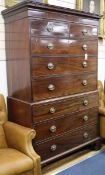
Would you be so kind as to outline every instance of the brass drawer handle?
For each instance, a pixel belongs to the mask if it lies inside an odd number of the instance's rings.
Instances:
[[[49,90],[51,91],[55,90],[55,86],[53,84],[49,84],[48,87]]]
[[[54,64],[52,63],[48,63],[48,69],[50,70],[54,69]]]
[[[58,147],[54,144],[53,144],[50,149],[51,149],[52,152],[56,150],[57,148]]]
[[[88,48],[88,47],[85,43],[82,47],[84,51],[85,49],[85,52]]]
[[[49,24],[47,27],[48,32],[52,32],[53,30],[53,25]]]
[[[82,65],[84,69],[85,68],[88,66],[88,65],[86,61],[83,61]]]
[[[86,36],[88,33],[89,32],[85,29],[84,28],[82,32],[83,34],[84,35]]]
[[[53,133],[56,132],[56,126],[54,125],[50,127],[50,131]]]
[[[86,114],[83,118],[84,121],[88,121],[88,116]]]
[[[50,109],[50,113],[52,113],[52,114],[56,112],[56,108],[55,107],[51,107]]]
[[[82,86],[87,86],[88,82],[87,80],[83,80],[82,84],[84,85]]]
[[[48,43],[48,47],[47,45],[48,49],[50,49],[50,50],[54,48],[54,45],[52,43]]]
[[[85,132],[83,135],[83,136],[86,140],[89,136],[88,132]]]
[[[83,106],[87,106],[88,104],[88,100],[84,100],[83,104],[85,105]]]

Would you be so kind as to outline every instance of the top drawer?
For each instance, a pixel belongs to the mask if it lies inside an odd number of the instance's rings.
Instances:
[[[80,24],[76,24],[72,23],[70,25],[70,38],[77,37],[81,38],[81,37],[85,38],[90,37],[97,37],[97,27],[95,26],[89,26]]]
[[[52,37],[56,36],[54,37],[67,37],[68,39],[69,35],[69,24],[65,22],[61,21],[49,21],[51,20],[47,21],[49,20],[37,19],[39,20],[32,20],[31,23],[31,34],[34,35],[39,35],[43,36],[43,35]]]

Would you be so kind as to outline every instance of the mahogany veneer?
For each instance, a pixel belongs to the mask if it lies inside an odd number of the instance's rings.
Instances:
[[[98,37],[97,35],[99,16],[92,14],[55,6],[38,3],[33,0],[29,1],[28,0],[15,6],[3,11],[3,15],[5,19],[6,39],[7,72],[8,84],[8,104],[9,120],[10,120],[28,127],[34,128],[36,131],[36,137],[33,142],[33,145],[36,151],[41,157],[42,161],[42,165],[45,165],[52,161],[59,159],[59,158],[87,145],[99,145],[100,138],[99,135],[98,112],[98,102],[97,79],[97,59]]]

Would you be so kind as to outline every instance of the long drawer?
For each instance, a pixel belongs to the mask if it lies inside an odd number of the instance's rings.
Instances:
[[[85,38],[86,37],[96,37],[97,35],[97,27],[95,26],[87,25],[72,23],[61,21],[59,20],[58,22],[57,20],[35,19],[30,21],[31,25],[31,35],[50,36],[48,37],[64,37],[68,38],[79,37]]]
[[[93,91],[97,89],[97,78],[96,74],[78,74],[73,75],[67,74],[68,75],[57,76],[45,78],[44,77],[40,78],[38,78],[32,81],[32,87],[33,101],[35,101],[57,97],[68,95],[79,93],[91,91]]]
[[[59,156],[59,154],[63,152],[64,154],[64,152],[81,145],[82,144],[83,144],[97,137],[98,135],[98,126],[93,123],[93,125],[91,122],[91,125],[82,127],[82,128],[75,129],[74,131],[65,133],[64,135],[61,135],[54,138],[52,138],[43,142],[36,143],[35,141],[33,144],[35,149],[38,154],[42,156],[41,157],[42,160],[50,158],[54,156]],[[46,153],[47,150],[47,155]]]
[[[98,94],[97,92],[98,91],[94,92],[83,94],[74,95],[69,97],[68,96],[62,99],[57,99],[59,98],[49,101],[45,102],[45,101],[37,103],[32,106],[32,114],[33,122],[36,123],[40,121],[45,121],[47,120],[56,118],[61,116],[67,114],[74,112],[76,112],[89,109],[94,107],[98,107]]]
[[[41,76],[49,76],[57,74],[61,74],[74,73],[81,73],[88,72],[88,73],[92,72],[96,72],[97,68],[97,57],[90,57],[87,55],[83,57],[52,57],[37,57],[32,57],[32,77]]]
[[[97,39],[95,40],[86,41],[88,40],[81,40],[83,41],[79,40],[71,39],[71,40],[59,38],[55,39],[57,38],[42,38],[32,37],[31,40],[31,53],[32,55],[39,54],[45,54],[43,55],[52,54],[57,54],[55,55],[61,54],[66,55],[64,54],[79,55],[83,55],[83,57],[85,53],[89,54],[90,55],[97,55]]]
[[[48,137],[52,137],[54,136],[65,132],[76,128],[81,127],[90,123],[91,125],[91,122],[97,123],[98,121],[98,108],[91,108],[93,109],[85,110],[80,112],[76,112],[71,114],[71,113],[64,115],[66,116],[61,116],[57,118],[48,120],[50,119],[37,123],[34,128],[36,132],[36,134],[35,141],[39,141],[42,140],[50,138]]]

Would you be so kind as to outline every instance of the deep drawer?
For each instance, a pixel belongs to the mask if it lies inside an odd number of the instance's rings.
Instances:
[[[54,54],[56,55],[61,54],[66,55],[64,54],[79,55],[85,56],[83,55],[86,53],[90,55],[97,55],[97,40],[93,40],[89,41],[85,40],[81,41],[82,40],[73,40],[75,39],[70,40],[66,39],[62,39],[58,38],[59,39],[53,38],[40,38],[32,37],[31,40],[31,53],[32,55],[39,54],[43,54],[45,55],[50,54]]]
[[[59,117],[54,119],[50,119],[49,121],[49,119],[42,122],[37,123],[34,128],[36,132],[35,142],[36,141],[38,141],[43,140],[47,138],[48,140],[48,138],[62,133],[76,128],[81,127],[90,123],[91,125],[91,122],[97,123],[98,121],[98,108],[94,108],[92,109],[87,110],[80,112],[73,113],[71,114],[72,113],[67,114],[64,116]]]
[[[84,57],[53,57],[35,57],[32,58],[32,77],[41,76],[49,76],[57,74],[61,74],[74,73],[91,72],[95,72],[97,69],[97,57],[90,57],[86,55],[86,59],[84,55]]]
[[[38,35],[43,36],[58,37],[65,37],[69,38],[69,23],[68,23],[61,21],[58,22],[58,21],[38,19],[39,20],[31,20],[31,35]]]
[[[98,129],[97,125],[92,124],[86,127],[85,125],[84,127],[79,129],[75,129],[75,130],[71,132],[67,132],[67,133],[63,135],[58,137],[58,136],[52,139],[49,139],[48,141],[37,143],[34,142],[33,144],[36,151],[41,157],[42,161],[45,159],[47,159],[57,155],[58,157],[60,153],[64,153],[64,152],[69,150],[73,148],[79,146],[77,145],[81,146],[80,145],[85,143],[97,137],[98,135]]]
[[[96,90],[97,86],[97,78],[96,74],[82,74],[74,75],[66,74],[68,75],[57,76],[45,78],[38,78],[32,81],[32,85],[33,101],[35,101],[47,99],[68,95],[79,93],[85,92],[92,91]]]
[[[98,95],[97,91],[95,92],[90,92],[86,94],[73,95],[73,96],[66,97],[62,99],[56,99],[49,101],[45,102],[45,101],[37,103],[34,105],[32,107],[33,122],[36,123],[40,121],[43,121],[56,118],[69,113],[76,112],[89,109],[94,107],[98,107]]]

